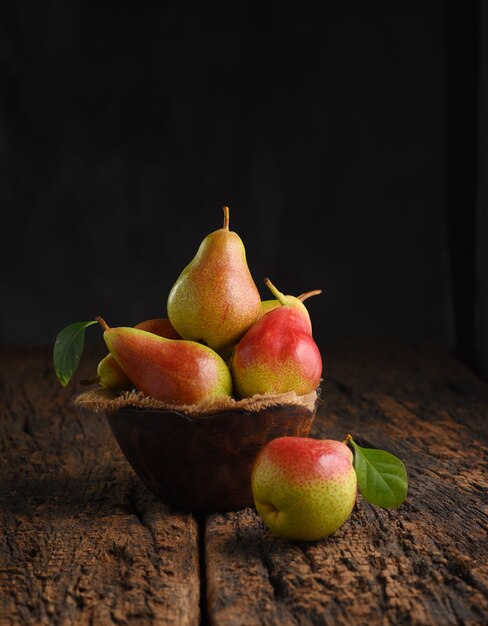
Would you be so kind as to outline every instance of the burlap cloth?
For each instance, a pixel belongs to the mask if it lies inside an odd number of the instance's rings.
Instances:
[[[274,395],[270,394],[255,396],[239,400],[230,397],[192,405],[177,405],[164,402],[145,395],[141,392],[134,391],[116,392],[105,389],[99,388],[83,392],[76,396],[73,401],[78,407],[94,412],[113,412],[124,407],[132,407],[144,409],[154,409],[169,410],[194,416],[230,411],[257,412],[269,406],[294,405],[303,406],[312,411],[320,394],[320,389],[300,396],[293,392]]]

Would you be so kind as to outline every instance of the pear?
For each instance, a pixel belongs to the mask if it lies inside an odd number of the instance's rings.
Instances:
[[[123,390],[129,390],[133,388],[133,385],[125,373],[111,354],[109,352],[99,363],[97,369],[97,375],[93,378],[80,381],[80,384],[86,386],[96,384],[98,383],[103,388]]]
[[[183,339],[203,343],[223,355],[233,346],[260,315],[261,299],[247,264],[245,248],[238,234],[229,230],[229,207],[224,207],[224,223],[222,228],[212,232],[203,239],[193,259],[183,270],[172,287],[168,296],[167,305],[168,316],[172,324]]]
[[[275,298],[276,299],[263,300],[261,303],[260,317],[261,317],[268,312],[280,306],[281,306],[281,302]],[[314,290],[300,294],[297,298],[302,302],[315,295],[318,295],[322,293],[322,290],[316,289],[318,290]]]
[[[260,451],[253,465],[251,481],[254,500],[257,511],[265,523],[274,535],[293,541],[315,541],[328,536],[337,531],[349,518],[355,506],[357,495],[357,478],[353,463],[353,454],[345,443],[335,440],[317,440],[312,438],[283,436],[268,442]]]
[[[232,354],[229,365],[236,395],[242,398],[260,394],[276,394],[294,391],[299,395],[304,395],[316,389],[320,382],[322,374],[322,358],[318,347],[312,336],[312,327],[308,311],[301,300],[293,296],[286,296],[277,290],[270,280],[266,278],[265,282],[281,305],[259,318],[239,341]]]
[[[171,324],[169,318],[153,318],[151,319],[145,320],[139,323],[134,327],[137,329],[144,330],[168,339],[181,339],[181,337]]]
[[[131,390],[134,386],[133,384],[112,355],[109,352],[99,363],[97,369],[97,376],[91,379],[83,380],[79,383],[85,386],[97,384],[104,388],[123,390]],[[139,323],[134,327],[139,329],[154,333],[159,336],[171,339],[182,339],[172,326],[168,318],[152,318]]]
[[[232,396],[232,382],[229,369],[221,357],[209,347],[192,341],[168,339],[143,330],[129,327],[109,328],[103,318],[96,317],[104,331],[104,340],[112,356],[134,384],[136,389],[151,397],[176,405],[198,404],[202,402]]]
[[[261,301],[260,310],[259,314],[258,319],[270,311],[277,308],[281,306],[281,302],[275,298]],[[300,294],[300,295],[296,298],[302,302],[306,300],[310,297],[316,295],[323,293],[321,290],[314,290]],[[232,354],[235,348],[235,345],[233,345],[226,352],[222,352],[221,355],[228,364],[232,356]],[[286,298],[288,297],[293,298],[293,296],[283,296]]]

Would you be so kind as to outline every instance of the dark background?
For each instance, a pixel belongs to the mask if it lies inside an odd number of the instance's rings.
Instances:
[[[246,247],[249,266],[264,299],[268,297],[262,279],[268,275],[281,290],[292,295],[320,287],[324,293],[308,302],[318,344],[361,339],[395,339],[441,343],[488,380],[488,259],[488,190],[484,178],[487,162],[487,16],[481,2],[353,2],[208,3],[185,2],[123,3],[16,2],[0,4],[0,151],[1,269],[0,342],[14,344],[53,343],[57,332],[67,324],[103,315],[110,325],[132,325],[145,318],[166,315],[166,298],[172,285],[207,233],[222,226],[222,205],[230,205],[231,228],[240,234]],[[89,329],[91,340],[102,341],[95,329]]]

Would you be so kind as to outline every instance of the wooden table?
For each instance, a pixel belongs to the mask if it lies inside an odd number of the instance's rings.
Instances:
[[[356,344],[324,347],[325,377],[323,402],[311,433],[313,437],[342,439],[349,431],[361,445],[384,448],[403,459],[409,472],[409,496],[402,507],[393,511],[371,506],[360,497],[347,523],[328,539],[312,543],[290,543],[273,537],[252,508],[225,514],[197,515],[176,511],[155,500],[132,471],[115,442],[103,415],[83,416],[72,404],[77,382],[63,390],[52,372],[51,349],[3,348],[1,354],[0,485],[0,625],[100,625],[149,624],[239,626],[270,625],[471,625],[488,624],[488,387],[443,350],[434,346]],[[84,355],[77,380],[92,373],[100,354],[94,350]]]

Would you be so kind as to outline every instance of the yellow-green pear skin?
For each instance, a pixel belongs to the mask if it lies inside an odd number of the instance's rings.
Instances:
[[[261,302],[260,313],[259,317],[261,317],[272,310],[277,308],[283,304],[277,299],[270,299],[268,300],[264,300]],[[303,302],[307,299],[312,296],[321,294],[323,292],[319,289],[303,293],[298,296],[297,295],[297,299]],[[294,296],[285,296],[288,298],[292,298]]]
[[[261,302],[261,306],[260,313],[259,317],[261,317],[270,311],[281,306],[281,304],[278,300],[274,299],[275,300],[265,300]]]
[[[247,264],[245,247],[238,234],[229,230],[229,208],[224,206],[224,226],[205,237],[193,259],[183,270],[170,291],[167,302],[167,313],[172,325],[183,339],[204,343],[219,353],[225,354],[260,316],[261,300],[259,292]]]
[[[193,341],[167,339],[143,330],[127,327],[109,328],[103,320],[99,318],[100,323],[104,329],[104,339],[108,349],[120,366],[127,374],[137,390],[151,397],[176,405],[191,405],[232,396],[232,381],[229,369],[221,357],[209,347]]]
[[[97,372],[98,382],[100,386],[108,389],[131,390],[133,385],[129,378],[118,364],[114,357],[109,353],[98,363]]]
[[[134,386],[128,377],[112,355],[109,352],[99,363],[97,369],[97,375],[93,378],[79,381],[81,385],[86,386],[97,384],[101,387],[106,389],[129,390],[133,389]]]

